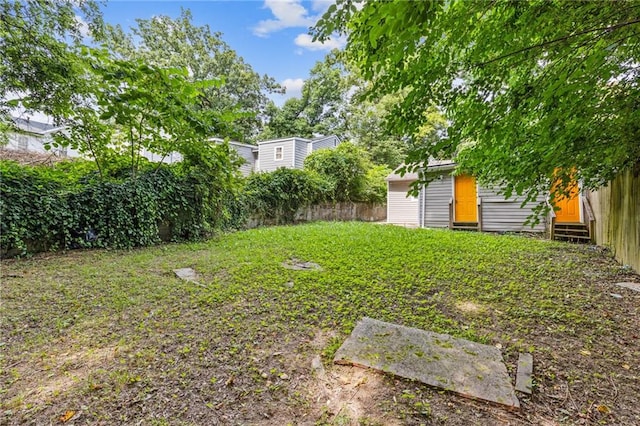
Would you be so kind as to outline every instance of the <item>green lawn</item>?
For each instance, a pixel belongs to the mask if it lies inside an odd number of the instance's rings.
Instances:
[[[569,424],[640,424],[640,369],[640,294],[612,285],[620,281],[640,281],[640,277],[617,264],[597,248],[522,237],[414,229],[358,223],[318,223],[299,226],[266,228],[225,235],[205,243],[172,245],[129,251],[81,251],[2,262],[1,321],[0,424],[59,423],[69,417],[68,424],[331,424],[540,424],[545,421]],[[535,367],[535,389],[533,397],[521,397],[522,411],[513,413],[403,380],[331,364],[331,356],[362,315],[500,346],[512,375],[518,352],[533,352]],[[203,276],[199,285],[178,280],[171,270],[191,266]],[[284,268],[281,264],[293,258],[320,264],[319,271],[297,271]],[[326,369],[326,378],[311,367],[313,357],[320,355]]]

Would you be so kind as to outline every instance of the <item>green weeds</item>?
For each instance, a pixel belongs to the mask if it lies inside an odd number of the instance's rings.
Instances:
[[[605,343],[610,357],[623,356],[607,338],[620,333],[620,324],[593,283],[576,270],[590,268],[590,258],[581,247],[521,237],[402,228],[358,223],[316,223],[303,226],[264,228],[220,236],[206,243],[175,244],[130,251],[90,251],[5,262],[1,306],[4,364],[15,367],[2,370],[2,410],[13,410],[12,422],[20,422],[20,412],[35,403],[29,414],[46,420],[56,415],[54,402],[77,401],[83,390],[91,397],[91,407],[84,414],[85,421],[145,420],[159,424],[159,413],[178,417],[190,406],[191,420],[201,424],[229,409],[241,423],[263,422],[270,409],[284,410],[291,420],[315,403],[300,386],[309,377],[310,359],[320,353],[326,366],[357,321],[364,316],[501,346],[507,359],[517,358],[517,352],[534,352],[541,366],[559,363],[557,353]],[[114,347],[114,356],[85,365],[79,361],[67,367],[84,386],[68,385],[44,403],[30,400],[28,388],[48,385],[36,372],[48,361],[51,375],[64,374],[54,354],[102,348]],[[430,418],[437,409],[422,388],[403,394],[400,417]],[[202,276],[200,286],[177,279],[171,270],[191,266]],[[293,271],[281,265],[293,258],[320,264],[321,270]],[[547,370],[536,378],[540,386],[553,387],[563,366]],[[315,418],[320,423],[348,421],[339,416]],[[570,381],[587,380],[582,364]],[[328,336],[318,345],[309,343],[318,333]],[[599,276],[617,271],[621,268],[608,267]],[[362,420],[360,424],[375,424],[375,418]],[[602,377],[591,372],[590,381]]]

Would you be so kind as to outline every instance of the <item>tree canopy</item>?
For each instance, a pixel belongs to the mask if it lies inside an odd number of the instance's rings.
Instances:
[[[416,169],[430,158],[456,157],[460,171],[472,172],[481,182],[505,184],[507,196],[513,193],[524,194],[531,200],[539,192],[548,191],[553,180],[559,178],[568,181],[574,172],[586,188],[598,188],[623,170],[640,165],[640,2],[502,1],[465,0],[408,2],[403,0],[368,2],[358,8],[353,0],[337,0],[314,29],[316,39],[325,39],[336,31],[348,34],[346,55],[370,83],[369,96],[374,99],[403,91],[407,93],[395,106],[390,124],[394,132],[412,138],[418,137],[428,107],[435,106],[442,109],[450,123],[446,136],[427,144],[417,144],[407,159]]]
[[[203,91],[202,106],[218,112],[234,110],[245,115],[234,120],[234,126],[227,129],[227,133],[216,135],[220,137],[230,137],[240,141],[252,140],[258,133],[262,125],[261,119],[267,111],[269,101],[266,94],[279,92],[283,89],[271,77],[258,75],[222,38],[222,33],[212,32],[208,25],[200,26],[193,25],[191,11],[182,9],[180,17],[173,19],[167,16],[155,16],[150,19],[136,19],[137,26],[133,27],[129,33],[125,33],[122,28],[108,26],[106,43],[110,49],[122,58],[139,59],[150,65],[162,67],[183,67],[188,69],[190,78],[194,81],[214,79],[221,79],[224,83]]]
[[[90,31],[93,36],[98,39],[102,36],[103,22],[96,2],[91,0],[62,0],[53,2],[41,0],[17,1],[0,0],[0,121],[7,123],[10,110],[21,104],[24,108],[40,111],[55,116],[69,109],[81,84],[82,67],[78,67],[78,53],[76,47],[81,43],[86,31]]]

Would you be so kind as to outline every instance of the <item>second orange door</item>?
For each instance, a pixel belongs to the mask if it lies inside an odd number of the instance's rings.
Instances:
[[[477,222],[477,190],[476,181],[473,176],[465,175],[460,175],[454,177],[454,217],[456,222]]]

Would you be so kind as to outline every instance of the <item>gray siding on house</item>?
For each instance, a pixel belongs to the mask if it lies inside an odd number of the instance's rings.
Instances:
[[[422,191],[424,194],[424,211],[423,215],[424,221],[422,226],[426,227],[441,228],[445,228],[449,226],[449,203],[453,195],[453,178],[449,171],[439,175],[441,178],[431,181],[427,187]]]
[[[533,228],[529,225],[525,225],[526,220],[532,213],[532,209],[536,206],[537,202],[529,203],[521,208],[521,203],[522,199],[512,198],[505,200],[504,195],[498,194],[499,189],[495,189],[479,187],[478,191],[478,195],[481,199],[482,205],[482,227],[483,231],[506,231],[519,232],[523,231],[538,232],[545,232],[545,224],[543,220]],[[545,195],[540,195],[537,200],[539,202],[545,202]]]
[[[387,223],[416,226],[419,226],[419,203],[417,198],[411,197],[407,197],[410,181],[389,181],[388,185],[387,206],[388,210],[387,217]]]
[[[302,169],[304,165],[304,160],[308,154],[308,141],[299,139],[294,139],[295,143],[295,168]]]
[[[312,151],[315,151],[319,149],[330,148],[334,148],[338,143],[337,137],[335,136],[328,136],[330,137],[320,138],[311,142],[312,147]]]
[[[294,140],[292,139],[278,141],[268,142],[259,144],[259,153],[260,171],[270,172],[282,167],[293,168]],[[283,159],[278,161],[275,160],[275,147],[279,146],[283,146]]]
[[[253,149],[257,147],[248,145],[236,143],[229,143],[229,147],[237,152],[238,156],[244,160],[244,164],[241,165],[239,170],[244,176],[248,176],[254,169],[255,165],[255,157],[253,151]]]

